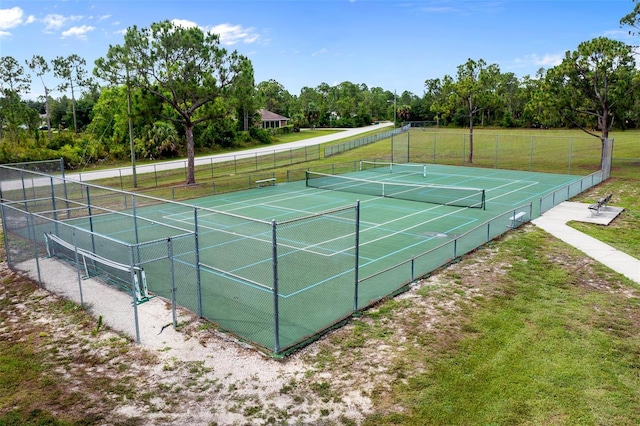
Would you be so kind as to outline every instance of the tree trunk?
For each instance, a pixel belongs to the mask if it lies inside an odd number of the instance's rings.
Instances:
[[[193,126],[190,122],[189,124],[185,124],[185,130],[187,146],[187,172],[186,185],[195,184],[195,163],[194,159],[195,155],[194,143],[193,132]]]
[[[75,86],[71,85],[72,105],[73,120],[74,132],[77,136],[78,131],[77,127],[76,110],[76,104],[74,91],[74,87]]]
[[[48,138],[50,144],[52,141],[51,117],[49,102],[49,92],[47,87],[46,86],[44,87],[45,93],[45,102],[46,114],[46,118],[48,133]]]

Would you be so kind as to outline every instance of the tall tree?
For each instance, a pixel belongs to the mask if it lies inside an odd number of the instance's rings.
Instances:
[[[93,86],[93,81],[88,75],[86,68],[86,60],[76,54],[72,54],[65,58],[58,55],[53,61],[53,65],[54,75],[64,81],[58,87],[60,91],[65,92],[70,88],[71,94],[72,109],[73,117],[74,133],[78,134],[78,129],[76,113],[76,91],[82,92],[82,88],[89,88]]]
[[[269,80],[260,82],[257,86],[258,97],[259,97],[261,106],[266,109],[272,112],[283,115],[288,116],[290,113],[287,103],[291,95],[286,90],[282,84],[273,79]]]
[[[3,102],[6,106],[0,109],[0,130],[4,121],[8,124],[10,138],[13,142],[17,142],[18,128],[24,115],[24,106],[21,102],[20,94],[28,92],[30,88],[31,79],[29,75],[24,73],[24,68],[20,65],[16,59],[10,56],[5,56],[0,59],[0,90],[3,97]]]
[[[603,143],[609,136],[609,132],[617,118],[621,117],[632,102],[634,87],[634,77],[637,73],[631,47],[619,41],[603,37],[599,37],[579,44],[577,51],[567,51],[561,64],[549,70],[546,74],[544,89],[544,95],[547,105],[567,120],[587,133],[600,139]]]
[[[253,118],[258,109],[258,104],[257,91],[255,85],[253,67],[249,61],[245,61],[243,70],[239,74],[239,76],[233,84],[233,100],[235,108],[237,112],[237,116],[242,118],[242,130],[247,132],[252,124]]]
[[[126,33],[123,48],[134,72],[139,77],[133,82],[139,87],[155,96],[171,108],[172,114],[165,114],[165,118],[183,126],[185,131],[187,150],[187,184],[195,184],[195,149],[193,131],[195,125],[215,118],[208,111],[216,109],[206,107],[225,95],[227,90],[247,67],[247,59],[235,51],[228,54],[227,49],[221,48],[218,35],[204,32],[198,27],[185,28],[168,21],[163,21],[144,28],[130,27]],[[109,50],[121,48],[113,45]]]
[[[470,59],[464,64],[457,67],[457,80],[454,88],[454,92],[464,107],[468,115],[469,121],[469,148],[468,161],[471,165],[473,162],[473,133],[474,115],[480,110],[481,106],[478,101],[481,96],[482,83],[481,79],[483,71],[486,65],[485,61],[481,59],[477,61]]]
[[[44,94],[45,110],[49,142],[51,142],[52,138],[50,104],[49,100],[50,96],[50,90],[45,83],[43,76],[51,71],[50,67],[47,61],[40,55],[34,55],[30,61],[25,61],[27,65],[31,70],[35,72],[40,79],[44,89]]]

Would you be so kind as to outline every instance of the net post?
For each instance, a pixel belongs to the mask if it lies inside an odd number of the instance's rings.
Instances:
[[[485,189],[482,189],[482,197],[481,195],[482,201],[481,199],[482,206],[481,206],[483,210],[486,210],[486,193]]]
[[[276,355],[280,353],[279,328],[279,311],[278,288],[278,262],[277,239],[277,224],[275,220],[272,220],[272,253],[273,275],[273,293],[274,315],[274,351]]]
[[[423,166],[423,177],[425,177],[426,179],[427,175],[427,168],[426,164],[424,165]]]
[[[362,171],[363,169],[363,162],[361,159],[359,162],[359,170]]]

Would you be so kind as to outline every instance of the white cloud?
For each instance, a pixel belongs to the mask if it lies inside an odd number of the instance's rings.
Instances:
[[[9,9],[0,9],[0,29],[4,30],[13,28],[19,25],[23,22],[23,10],[18,7],[14,7]]]
[[[202,27],[192,21],[180,19],[174,19],[170,21],[174,25],[187,28],[199,27],[202,31],[218,35],[220,38],[220,44],[233,45],[242,42],[247,44],[256,42],[260,37],[254,30],[253,28],[244,28],[239,25],[233,25],[226,23],[210,27]]]
[[[326,54],[328,53],[328,50],[325,48],[321,48],[320,50],[312,53],[312,56],[316,56]]]
[[[42,21],[46,24],[45,31],[60,30],[68,21],[76,21],[82,19],[82,16],[72,16],[66,17],[62,15],[56,14],[50,14],[44,17]]]
[[[62,38],[73,37],[80,39],[86,39],[86,34],[96,29],[95,27],[83,25],[79,27],[72,27],[62,33]]]
[[[198,27],[198,26],[195,22],[186,20],[178,19],[174,19],[171,21],[173,25],[188,29],[189,28]]]
[[[12,34],[9,32],[4,31],[0,31],[0,39],[7,38],[11,36]]]
[[[65,18],[61,15],[56,14],[52,14],[45,16],[42,21],[46,24],[45,31],[54,30],[56,30],[62,27],[65,21]]]
[[[225,23],[208,28],[207,31],[219,35],[221,44],[229,45],[233,45],[239,42],[242,42],[246,44],[254,43],[259,39],[259,35],[255,32],[253,28],[245,28],[239,25],[232,25]]]
[[[557,53],[555,54],[545,54],[542,56],[536,54],[526,55],[522,58],[519,58],[515,60],[516,63],[522,65],[533,65],[541,67],[550,67],[559,65],[562,61],[565,55],[561,53]]]

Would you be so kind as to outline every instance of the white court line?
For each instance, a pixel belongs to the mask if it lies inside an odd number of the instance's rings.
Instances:
[[[416,223],[415,225],[393,232],[359,245],[362,247],[411,230],[424,225],[435,221],[443,217],[457,214],[467,209],[463,207],[440,216]],[[345,238],[353,236],[354,232],[339,237],[323,241],[316,244],[309,245],[303,248],[287,244],[281,246],[293,249],[307,252],[326,257],[331,257],[335,255],[340,254],[351,249],[351,247],[328,254],[311,250],[311,248],[317,247]],[[360,231],[360,233],[371,231],[398,221],[443,207],[443,205],[436,205],[433,207],[381,223],[361,222],[373,225],[365,229]],[[514,190],[490,199],[491,200],[499,199],[504,196],[527,188],[539,184],[539,182],[529,181],[509,181],[502,185],[486,191],[493,191],[508,186],[517,184],[528,183],[525,187],[521,186]],[[271,239],[268,240],[236,233],[202,225],[198,225],[210,230],[221,232],[266,243],[272,243]],[[315,196],[315,192],[310,188],[292,192],[297,196],[284,198],[286,199],[282,200],[281,196],[278,201],[286,201],[302,197]],[[314,213],[296,209],[291,209],[284,207],[268,206],[291,212]],[[229,204],[244,204],[245,207],[239,207],[230,211],[246,209],[246,201],[237,201]],[[175,219],[169,216],[167,219],[183,223],[189,223],[193,225],[190,221],[179,219]],[[378,201],[376,197],[372,199],[361,201],[361,203]],[[268,204],[262,203],[258,203],[253,206],[263,206]],[[276,198],[275,194],[266,198]],[[496,179],[495,180],[507,181],[506,179]],[[214,215],[219,213],[210,213]]]
[[[329,254],[327,254],[308,249],[310,248],[317,247],[354,235],[354,233],[350,233],[331,239],[322,241],[318,243],[309,245],[302,247],[296,246],[289,244],[278,243],[277,245],[299,251],[303,251],[326,257],[333,257],[333,256],[347,251],[353,248],[353,246],[351,246],[339,251],[334,251]],[[251,236],[230,231],[228,231],[199,224],[198,227],[202,227],[209,230],[239,237],[236,241],[243,239],[247,239],[269,244],[271,245],[273,242],[271,238],[267,239]],[[190,223],[186,220],[170,219],[182,223]],[[222,245],[233,242],[233,241],[223,243]]]

